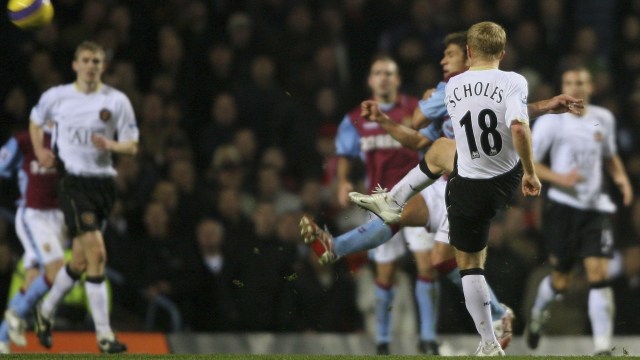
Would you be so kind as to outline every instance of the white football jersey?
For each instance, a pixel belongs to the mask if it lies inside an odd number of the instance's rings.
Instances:
[[[526,79],[515,72],[506,72],[493,68],[472,68],[450,79],[446,86],[445,95],[445,103],[453,126],[457,149],[457,167],[459,175],[466,178],[485,179],[503,174],[513,169],[517,164],[519,157],[514,148],[510,127],[513,120],[528,124],[527,102],[528,90]]]
[[[582,116],[576,116],[568,113],[559,115],[546,115],[537,119],[532,130],[534,153],[534,161],[539,162],[543,161],[549,156],[552,171],[559,173],[567,173],[575,169],[585,178],[572,189],[566,189],[554,186],[549,189],[548,195],[550,199],[579,209],[593,209],[608,212],[615,211],[615,207],[607,195],[602,194],[603,176],[603,159],[609,158],[617,153],[615,134],[615,119],[611,112],[599,106],[589,105],[586,114]]]
[[[59,159],[63,161],[66,170],[69,174],[84,176],[115,176],[116,172],[112,165],[112,159],[109,151],[98,150],[93,144],[91,139],[93,134],[100,134],[113,141],[117,135],[118,141],[138,141],[139,134],[133,109],[129,100],[126,95],[112,87],[103,84],[94,92],[87,94],[82,92],[77,89],[74,83],[54,87],[43,93],[38,103],[33,108],[30,115],[31,121],[41,126],[47,121],[53,121],[55,127],[52,143],[57,152]]]

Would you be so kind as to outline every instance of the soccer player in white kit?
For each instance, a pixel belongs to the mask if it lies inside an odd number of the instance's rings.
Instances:
[[[611,112],[599,106],[589,105],[578,115],[567,114],[543,116],[537,120],[533,128],[533,145],[537,171],[541,179],[550,183],[543,219],[543,230],[549,251],[549,262],[552,267],[551,274],[543,279],[539,285],[526,334],[527,343],[530,348],[537,348],[544,319],[543,312],[547,305],[568,288],[571,279],[570,272],[575,262],[582,260],[590,287],[588,302],[588,310],[592,328],[595,353],[599,355],[611,355],[611,343],[613,332],[614,302],[612,289],[608,277],[608,263],[613,254],[613,238],[609,217],[617,208],[603,191],[603,167],[609,173],[623,196],[623,205],[631,205],[633,192],[622,162],[617,154],[615,136],[615,118]],[[592,90],[591,75],[585,67],[569,68],[562,75],[562,92],[583,98],[587,105]],[[542,162],[549,156],[550,167]]]
[[[483,271],[490,222],[497,210],[505,207],[520,183],[524,196],[538,196],[541,188],[533,163],[527,108],[527,84],[525,79],[517,74],[498,70],[499,63],[503,56],[506,43],[506,34],[500,26],[491,22],[482,22],[471,26],[467,36],[467,51],[470,63],[468,71],[450,79],[445,89],[445,101],[457,141],[442,138],[435,141],[427,153],[419,171],[412,171],[405,177],[414,180],[404,183],[415,193],[432,184],[445,172],[450,172],[445,197],[450,226],[449,233],[450,244],[456,248],[456,259],[461,273],[466,305],[482,338],[476,354],[480,356],[505,355],[491,328],[490,298]],[[363,111],[373,117],[380,115],[376,103],[363,103]],[[398,210],[387,206],[382,214],[386,212],[397,217]],[[385,205],[386,201],[379,201],[380,205]]]
[[[112,164],[112,153],[135,155],[137,151],[139,133],[131,104],[125,94],[102,83],[101,77],[105,67],[105,52],[101,46],[92,42],[83,42],[77,47],[72,65],[77,77],[74,83],[54,87],[43,93],[38,103],[31,111],[30,133],[38,161],[44,168],[58,167],[62,174],[59,187],[61,204],[68,230],[73,239],[73,255],[71,268],[81,268],[80,264],[86,264],[85,288],[91,309],[100,352],[113,353],[126,351],[126,346],[117,340],[111,328],[109,319],[107,287],[104,281],[105,277],[106,252],[101,227],[108,216],[115,200],[115,188],[114,179],[116,172]],[[50,338],[51,321],[56,304],[82,274],[73,274],[68,271],[59,271],[48,297],[36,310],[37,329],[40,340]],[[42,147],[42,126],[49,120],[54,121],[54,152]]]

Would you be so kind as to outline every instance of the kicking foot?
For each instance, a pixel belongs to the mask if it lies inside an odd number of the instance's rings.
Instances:
[[[495,335],[502,349],[506,349],[509,345],[512,339],[512,323],[515,318],[515,316],[511,308],[510,308],[504,304],[499,304],[506,310],[502,318],[493,322],[493,327]]]
[[[27,343],[25,335],[25,331],[27,324],[25,320],[20,318],[13,310],[9,309],[5,311],[5,319],[7,323],[7,327],[10,340],[18,346],[22,347],[26,346]]]
[[[323,265],[329,264],[335,262],[337,258],[333,251],[333,238],[329,232],[321,228],[313,221],[311,217],[304,215],[301,219],[299,224],[301,232],[301,236],[303,237],[305,244],[309,245],[309,246],[319,258],[318,262]]]
[[[503,350],[500,346],[500,344],[492,341],[484,343],[481,341],[475,353],[475,356],[505,356],[505,352]]]
[[[402,210],[402,206],[384,189],[383,189],[378,185],[372,195],[367,195],[355,192],[350,192],[349,196],[352,202],[362,208],[370,211],[382,219],[387,224],[395,224],[399,222]]]
[[[48,349],[52,348],[52,331],[53,321],[45,317],[42,312],[41,308],[41,304],[38,304],[35,309],[35,318],[34,329],[39,341],[41,345]]]

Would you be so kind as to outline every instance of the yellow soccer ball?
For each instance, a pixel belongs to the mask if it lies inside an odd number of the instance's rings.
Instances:
[[[8,7],[8,15],[12,23],[21,28],[27,30],[34,30],[44,27],[52,21],[54,14],[54,9],[50,0],[9,0],[7,7]]]

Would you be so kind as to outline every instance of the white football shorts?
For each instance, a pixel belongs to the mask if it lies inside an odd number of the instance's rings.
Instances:
[[[432,184],[432,185],[421,191],[420,195],[422,196],[429,210],[429,221],[427,224],[428,231],[435,233],[435,241],[449,243],[449,225],[446,208],[445,195],[447,180],[442,177]]]
[[[66,228],[64,224],[64,217],[62,211],[57,209],[45,210],[19,207],[16,216],[15,222],[16,232],[21,242],[24,249],[23,262],[25,268],[31,268],[45,265],[53,261],[64,258],[63,245],[67,240]]]
[[[432,250],[434,243],[434,233],[429,233],[425,227],[404,227],[387,242],[371,250],[370,255],[376,263],[389,263],[398,259],[404,255],[407,247],[414,252]]]

